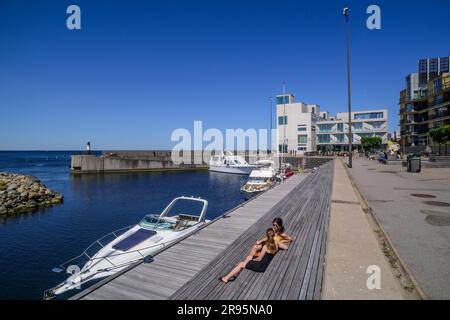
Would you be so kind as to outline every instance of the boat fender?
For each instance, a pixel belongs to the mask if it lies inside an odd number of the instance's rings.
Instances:
[[[145,257],[144,256],[143,263],[150,263],[154,261],[153,257],[151,255],[149,255]]]

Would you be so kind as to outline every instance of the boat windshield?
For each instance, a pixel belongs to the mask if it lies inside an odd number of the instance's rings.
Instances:
[[[252,185],[259,184],[257,185],[264,184],[262,185],[270,184],[270,180],[268,179],[256,178],[252,178],[254,179],[249,179],[246,184],[248,185]]]
[[[171,221],[171,219],[169,218],[160,218],[160,216],[155,214],[149,214],[151,215],[146,215],[141,221],[139,224],[142,228],[154,230],[156,229],[161,230],[170,230],[174,228],[176,223],[175,221]]]
[[[244,158],[240,157],[237,157],[234,159],[237,164],[240,165],[246,165],[248,164]]]

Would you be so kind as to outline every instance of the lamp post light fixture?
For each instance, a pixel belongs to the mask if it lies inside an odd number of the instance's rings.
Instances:
[[[352,145],[352,129],[351,124],[352,126],[351,117],[351,98],[350,75],[350,64],[349,41],[349,32],[348,28],[349,12],[348,7],[343,8],[343,15],[345,16],[346,24],[346,42],[347,64],[347,75],[348,97],[348,138],[349,144],[348,142],[349,152],[348,167],[352,169],[352,152],[353,154]]]

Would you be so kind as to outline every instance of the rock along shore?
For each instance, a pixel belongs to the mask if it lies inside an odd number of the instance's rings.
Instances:
[[[44,186],[36,177],[11,173],[0,172],[0,215],[11,215],[15,214],[33,212],[39,209],[62,203],[63,199],[62,195]]]

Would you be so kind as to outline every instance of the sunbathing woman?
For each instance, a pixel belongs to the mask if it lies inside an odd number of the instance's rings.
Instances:
[[[275,234],[274,239],[277,244],[279,247],[279,249],[286,250],[288,249],[288,247],[293,240],[293,238],[286,232],[285,231],[283,224],[283,222],[281,218],[278,217],[273,220],[273,228],[275,232]],[[263,247],[266,240],[266,238],[257,241],[255,245],[252,248],[251,253],[250,251],[250,256],[255,257],[259,255]]]
[[[241,262],[229,273],[225,276],[218,279],[226,284],[230,281],[234,281],[236,277],[244,268],[251,270],[255,272],[264,272],[270,263],[273,257],[278,250],[278,246],[274,239],[275,234],[274,230],[271,228],[266,231],[266,241],[261,251],[261,254],[257,258],[253,258],[253,256],[248,256],[245,260]]]

